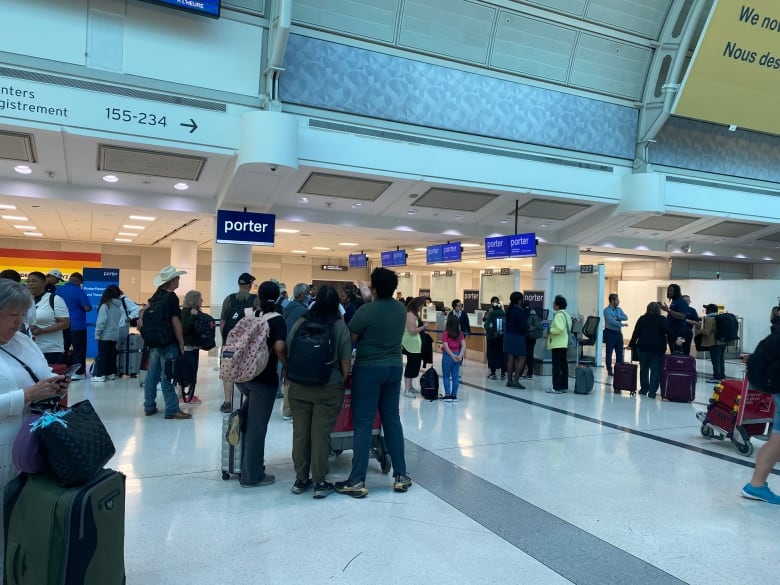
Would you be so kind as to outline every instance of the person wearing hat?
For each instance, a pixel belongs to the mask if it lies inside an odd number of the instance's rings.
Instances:
[[[716,318],[718,314],[718,305],[711,303],[704,306],[705,315],[701,329],[701,340],[698,346],[708,349],[713,369],[713,374],[711,378],[704,382],[711,385],[719,382],[725,378],[725,342],[717,340]]]
[[[225,345],[228,334],[238,321],[246,315],[245,311],[252,308],[258,295],[250,293],[251,289],[256,279],[253,275],[245,272],[238,277],[238,291],[229,295],[223,300],[220,321],[220,328],[222,336],[222,344]],[[234,390],[234,385],[230,382],[223,382],[224,401],[220,407],[220,411],[227,414],[231,413]]]
[[[58,288],[57,295],[65,301],[70,318],[70,327],[63,330],[64,350],[68,365],[79,364],[80,366],[76,373],[70,378],[77,381],[86,377],[85,365],[87,346],[87,335],[86,314],[92,310],[91,303],[82,287],[83,277],[78,271],[70,274],[68,282]],[[70,359],[67,358],[70,351]]]
[[[46,292],[55,293],[57,289],[58,284],[64,280],[62,273],[59,269],[52,269],[46,274],[45,281],[46,281],[45,290]]]
[[[144,314],[150,311],[162,311],[163,323],[173,329],[173,341],[161,347],[150,347],[148,372],[144,385],[144,412],[146,416],[152,416],[158,412],[156,404],[157,385],[160,384],[165,404],[165,419],[191,419],[192,415],[180,410],[176,391],[169,378],[163,374],[166,361],[174,360],[184,352],[184,345],[179,300],[174,291],[179,285],[180,275],[188,274],[184,271],[179,271],[173,266],[166,266],[154,277],[154,285],[158,288],[149,300],[146,308],[139,319],[139,326],[143,336]]]

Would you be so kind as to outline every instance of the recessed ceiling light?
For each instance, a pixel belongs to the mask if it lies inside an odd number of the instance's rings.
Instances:
[[[346,242],[342,242],[338,244],[342,246],[356,246],[360,245],[358,243]]]
[[[175,189],[183,191],[183,190],[187,190],[189,187],[189,185],[185,183],[181,182],[180,183],[176,183],[174,186]]]
[[[132,242],[132,240],[127,238],[115,238],[115,240],[113,241],[119,242],[123,242],[127,243]]]
[[[460,220],[458,219],[462,219],[464,216],[464,214],[460,213],[458,213],[454,215],[454,218]]]
[[[42,237],[43,235],[42,233],[38,232],[25,232],[22,234],[26,236],[37,237]]]
[[[309,251],[305,250],[291,250],[291,253],[296,254],[305,254]]]
[[[416,251],[421,252],[426,252],[427,250],[427,248],[415,248],[412,250]]]
[[[407,214],[412,215],[416,214],[417,213],[417,209],[412,208],[407,211]]]
[[[363,206],[363,204],[361,203],[353,203],[352,206],[352,208],[362,208]]]
[[[461,246],[463,248],[475,248],[480,247],[480,244],[472,243],[462,243]]]
[[[505,218],[501,220],[500,219],[500,223],[505,224],[510,222],[511,221],[510,218]]]
[[[132,232],[118,232],[117,235],[122,236],[127,236],[134,237],[140,234]]]
[[[126,224],[122,225],[122,228],[127,229],[137,230],[141,230],[145,229],[145,226],[141,226]]]
[[[277,233],[288,234],[292,234],[299,233],[300,230],[294,229],[278,228],[274,231]]]
[[[331,249],[329,247],[315,246],[312,248],[315,250],[319,250],[326,251]]]
[[[130,214],[129,219],[133,220],[146,221],[155,221],[156,217],[147,216],[135,215],[131,215]]]
[[[14,205],[0,204],[0,209],[12,210],[17,208],[16,207],[15,205]]]
[[[111,183],[116,183],[120,179],[114,175],[106,175],[101,178],[106,182]]]
[[[36,228],[36,226],[24,225],[14,225],[15,228],[25,230],[35,230]]]
[[[16,165],[14,168],[15,172],[19,173],[20,174],[27,175],[32,173],[32,169],[29,166],[25,165]]]
[[[23,216],[5,215],[1,215],[2,219],[13,221],[29,221],[28,217]]]
[[[301,197],[296,201],[300,204],[305,204],[309,203],[309,199],[306,197]]]

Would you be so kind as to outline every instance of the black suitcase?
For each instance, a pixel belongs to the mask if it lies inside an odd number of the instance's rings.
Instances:
[[[103,469],[90,480],[78,486],[63,487],[49,474],[20,475],[6,486],[4,494],[5,532],[5,582],[9,585],[123,585],[125,581],[124,548],[125,516],[125,475],[113,470]]]
[[[633,363],[616,363],[613,368],[613,379],[612,384],[614,392],[627,391],[633,396],[636,392],[637,388],[637,374],[638,366]]]
[[[233,413],[225,414],[223,418],[221,438],[221,458],[222,480],[228,480],[234,475],[240,475],[241,471],[243,444],[244,444],[243,435],[239,429],[238,440],[238,444],[234,446],[228,440],[228,435],[230,428],[231,421],[236,420],[240,422],[239,413],[245,397],[239,391],[240,400],[240,404],[236,405],[235,398],[236,394],[234,385],[233,403],[234,407]]]

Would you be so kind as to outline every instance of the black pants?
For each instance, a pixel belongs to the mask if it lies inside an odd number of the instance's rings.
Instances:
[[[552,374],[553,390],[568,390],[568,373],[567,352],[567,348],[557,348],[551,350],[552,362]]]
[[[87,345],[87,333],[86,329],[82,330],[74,330],[69,328],[63,330],[64,350],[67,365],[80,364],[80,367],[76,374],[81,375],[85,375],[85,365]],[[69,357],[69,351],[71,352]]]
[[[93,376],[105,376],[117,374],[117,342],[110,340],[98,340],[98,355],[95,362]]]
[[[527,356],[525,369],[523,370],[527,370],[527,375],[531,378],[534,374],[534,367],[535,363],[534,354],[535,347],[537,340],[535,337],[526,337],[526,350]],[[524,374],[521,370],[520,375]]]
[[[406,364],[404,372],[404,378],[415,378],[419,375],[421,367],[422,359],[422,353],[411,353],[405,352],[406,358]]]
[[[499,337],[495,339],[488,339],[486,349],[488,365],[491,374],[495,374],[496,370],[500,370],[502,374],[506,374],[506,356],[503,351],[503,337]]]

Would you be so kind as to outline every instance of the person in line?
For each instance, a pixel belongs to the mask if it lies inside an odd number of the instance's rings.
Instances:
[[[27,287],[32,295],[35,302],[35,322],[31,324],[30,331],[35,342],[44,354],[49,364],[65,364],[63,330],[69,327],[70,321],[67,306],[62,298],[45,290],[46,278],[42,272],[35,271],[28,274]]]
[[[198,314],[202,312],[203,299],[201,291],[191,290],[185,294],[181,314],[182,333],[184,345],[182,356],[186,363],[186,369],[191,375],[189,391],[184,387],[180,388],[179,403],[201,404],[201,400],[195,393],[200,350],[198,335],[196,329],[196,322]],[[185,396],[189,397],[188,401]]]
[[[349,374],[352,348],[349,331],[340,314],[338,293],[332,286],[324,285],[319,289],[314,306],[294,323],[287,335],[287,348],[291,346],[296,331],[305,320],[322,322],[332,327],[334,342],[334,355],[333,366],[328,382],[322,386],[307,386],[291,382],[287,390],[293,422],[293,448],[292,453],[296,479],[291,489],[293,493],[300,494],[313,487],[313,498],[324,498],[334,491],[335,486],[326,479],[329,472],[330,434],[335,425],[341,410],[345,391],[344,382]]]
[[[238,292],[230,294],[223,300],[220,321],[220,327],[222,338],[222,345],[225,345],[228,334],[240,319],[244,317],[247,310],[251,311],[256,301],[257,296],[251,293],[252,286],[256,279],[250,273],[242,273],[238,278]],[[219,411],[227,414],[232,413],[233,405],[234,384],[230,382],[223,382],[223,390],[224,398]]]
[[[19,473],[12,461],[12,446],[15,438],[29,412],[29,403],[66,394],[71,379],[60,375],[54,375],[39,347],[20,329],[29,310],[33,305],[33,298],[25,286],[6,278],[0,278],[0,489]],[[0,555],[0,574],[4,574],[4,555]],[[4,550],[5,545],[3,533],[0,530],[0,550]],[[4,521],[4,510],[0,506],[0,522]]]
[[[404,372],[404,396],[414,397],[417,390],[413,384],[414,379],[419,376],[422,362],[422,342],[421,335],[425,333],[426,327],[419,315],[423,303],[421,297],[415,297],[406,306],[406,327],[402,339],[403,352],[406,356],[406,364]]]
[[[489,371],[488,379],[493,380],[497,379],[496,371],[500,370],[501,381],[506,379],[507,359],[503,349],[504,339],[504,333],[506,321],[506,314],[498,296],[494,296],[490,298],[491,307],[483,318],[483,322],[486,335],[486,348],[487,360]]]
[[[770,315],[770,333],[780,333],[780,306],[776,306],[771,309]]]
[[[45,276],[45,283],[44,287],[45,291],[54,294],[56,294],[59,284],[64,281],[62,272],[58,269],[51,269]]]
[[[507,379],[506,386],[521,389],[526,389],[519,381],[520,374],[523,370],[526,362],[526,335],[528,328],[527,321],[528,315],[522,307],[524,298],[522,293],[516,291],[510,294],[510,302],[506,312],[506,323],[503,349],[507,356]]]
[[[565,310],[568,306],[566,298],[561,295],[556,295],[553,301],[553,318],[550,323],[548,339],[548,347],[551,351],[552,369],[552,388],[547,390],[546,393],[559,394],[566,393],[568,389],[568,363],[567,358],[569,335],[572,328],[572,318]]]
[[[535,363],[534,353],[537,339],[542,338],[543,334],[542,322],[540,318],[532,307],[529,301],[525,300],[523,304],[523,308],[526,312],[528,316],[528,327],[526,335],[526,352],[527,354],[525,368],[520,371],[520,378],[533,379],[533,375]],[[523,375],[525,370],[527,374]]]
[[[669,339],[669,351],[673,353],[682,351],[682,347],[688,327],[686,321],[688,317],[688,306],[682,295],[680,286],[677,284],[670,284],[667,289],[667,299],[670,300],[670,304],[661,303],[660,306],[661,311],[666,312],[668,325],[672,335]]]
[[[604,341],[606,346],[605,363],[608,377],[613,375],[612,364],[612,354],[615,353],[615,363],[624,363],[624,341],[622,333],[622,328],[628,326],[627,322],[628,318],[624,311],[619,307],[620,301],[617,293],[611,293],[608,298],[609,303],[603,310],[604,323],[605,325],[603,333]]]
[[[348,324],[356,312],[363,303],[358,287],[352,283],[348,283],[344,285],[344,292],[347,302],[345,308],[344,321]]]
[[[459,371],[465,355],[466,346],[465,337],[460,328],[460,320],[451,312],[447,317],[445,324],[445,329],[442,333],[442,373],[444,392],[443,399],[450,403],[458,403]]]
[[[123,314],[120,320],[120,328],[127,333],[132,325],[136,327],[140,311],[139,307],[133,300],[126,296],[124,292],[119,288],[117,287],[119,294],[119,298],[123,308]]]
[[[687,307],[685,323],[686,327],[682,345],[682,353],[685,355],[690,355],[691,348],[694,332],[694,330],[699,328],[701,325],[701,319],[696,310],[692,305],[691,300],[689,295],[682,295],[683,299],[687,304]]]
[[[454,299],[452,302],[452,312],[458,317],[461,331],[466,338],[471,335],[470,322],[467,314],[464,310],[464,303],[458,299]],[[462,380],[464,365],[462,361],[459,370],[459,376]]]
[[[401,341],[406,323],[406,309],[392,297],[398,283],[397,273],[385,268],[375,268],[371,274],[371,290],[364,283],[360,288],[364,300],[369,301],[375,295],[375,300],[364,303],[349,323],[352,341],[357,343],[355,360],[352,375],[352,401],[354,428],[352,469],[347,480],[335,483],[336,491],[357,498],[364,497],[368,492],[365,483],[373,423],[378,408],[381,417],[386,443],[393,467],[395,492],[405,492],[412,486],[412,480],[407,474],[404,449],[403,429],[400,418],[399,407],[402,366]]]
[[[97,340],[98,354],[94,364],[91,381],[96,383],[117,379],[117,343],[120,333],[119,323],[124,310],[119,299],[119,287],[110,284],[104,291],[99,304],[95,328],[95,339]]]
[[[296,321],[307,312],[309,304],[308,297],[310,288],[308,284],[302,283],[297,283],[293,290],[293,298],[284,309],[283,315],[288,333],[288,335]],[[287,381],[282,381],[282,392],[283,396],[282,413],[283,420],[292,421],[292,414],[289,402],[288,392],[289,388]]]
[[[635,325],[629,344],[633,352],[638,350],[639,364],[640,395],[645,395],[651,399],[655,398],[660,384],[661,366],[668,342],[673,341],[675,336],[670,327],[669,321],[661,316],[661,304],[657,302],[650,302],[647,306],[646,313],[639,317]]]
[[[69,314],[69,327],[63,330],[63,336],[64,352],[67,357],[70,352],[70,357],[65,361],[69,365],[79,364],[80,368],[72,376],[71,380],[80,380],[86,377],[85,363],[86,365],[87,339],[86,314],[92,310],[91,304],[83,288],[83,275],[78,272],[72,272],[69,277],[68,282],[58,288],[56,294],[64,300]]]
[[[265,369],[250,381],[235,384],[244,397],[240,417],[244,442],[240,480],[240,485],[246,488],[270,485],[275,481],[275,476],[265,472],[264,451],[268,425],[273,409],[279,384],[279,377],[277,373],[277,363],[281,362],[281,377],[286,379],[286,346],[287,330],[283,316],[279,314],[268,319],[269,334],[268,338],[269,358]],[[273,281],[263,281],[258,288],[258,295],[255,304],[255,316],[271,313],[278,313],[276,303],[280,295],[279,286]]]
[[[401,291],[397,291],[396,296],[396,300],[402,303],[406,304],[404,296],[402,292]]]
[[[174,292],[179,285],[181,275],[187,272],[178,270],[173,266],[166,266],[154,278],[155,293],[149,298],[146,310],[153,305],[164,307],[166,318],[166,325],[172,328],[174,340],[166,346],[150,348],[149,355],[149,366],[144,385],[144,412],[146,416],[155,415],[158,411],[156,404],[157,387],[159,383],[162,392],[165,405],[165,419],[174,420],[182,420],[191,419],[192,415],[180,409],[176,391],[168,376],[164,375],[166,362],[173,360],[184,351],[184,344],[181,321],[181,314],[178,297]],[[143,312],[139,318],[139,327],[143,329]]]
[[[701,347],[708,349],[713,369],[713,374],[710,379],[704,381],[708,384],[717,384],[725,378],[725,351],[726,343],[717,339],[716,318],[718,314],[718,305],[710,303],[704,306],[705,312],[705,316],[701,329]]]
[[[29,309],[20,328],[20,331],[29,337],[31,337],[30,326],[35,320],[35,306],[33,303]],[[11,280],[17,284],[21,284],[21,276],[18,271],[11,269],[5,269],[0,272],[0,278]]]

